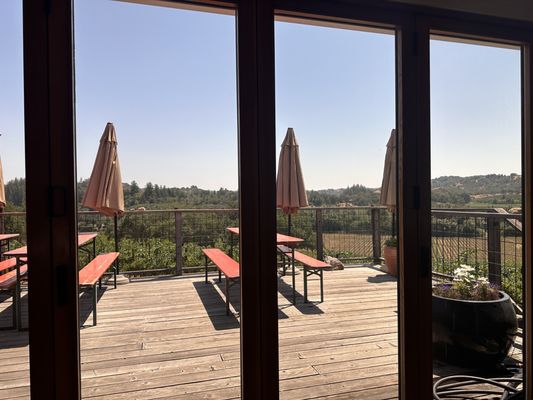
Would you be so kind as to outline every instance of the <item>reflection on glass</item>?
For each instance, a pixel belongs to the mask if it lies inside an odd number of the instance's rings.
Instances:
[[[395,211],[396,183],[394,144],[395,104],[394,35],[390,32],[364,32],[355,27],[330,25],[299,20],[276,21],[276,96],[278,159],[277,191],[279,344],[281,398],[298,399],[323,396],[373,399],[397,397],[397,288]]]
[[[477,390],[486,395],[488,390],[504,390],[490,385],[453,377],[460,374],[501,380],[511,386],[507,391],[512,394],[521,383],[522,351],[522,248],[521,204],[522,200],[521,178],[520,49],[497,46],[489,43],[468,44],[448,41],[444,37],[431,40],[431,57],[432,213],[433,299],[433,338],[434,374],[438,389],[454,382],[460,383],[455,389],[458,396],[474,396],[464,390]]]
[[[94,243],[79,249],[80,279],[86,279],[80,298],[82,385],[83,398],[209,398],[215,396],[238,398],[240,394],[240,298],[238,237],[227,229],[238,227],[235,16],[103,0],[75,0],[77,157],[78,167],[79,232],[92,232]]]

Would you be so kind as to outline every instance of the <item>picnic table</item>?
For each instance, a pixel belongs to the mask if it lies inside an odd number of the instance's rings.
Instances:
[[[277,233],[276,237],[277,251],[282,254],[286,254],[290,255],[292,275],[292,284],[293,304],[297,303],[296,302],[295,273],[295,248],[300,244],[304,242],[304,239],[300,238]],[[233,257],[233,236],[237,236],[241,233],[238,227],[227,227],[227,231],[232,234],[230,237],[230,256]],[[285,274],[285,267],[284,272]]]
[[[10,244],[11,240],[16,238],[20,236],[19,234],[0,234],[0,260],[2,259],[4,250],[6,247],[8,252],[10,249]]]
[[[8,251],[3,254],[4,257],[12,257],[16,258],[17,283],[15,289],[15,306],[17,317],[16,326],[18,330],[21,330],[20,296],[21,291],[20,284],[21,282],[20,265],[27,263],[28,251],[27,245]],[[96,244],[95,240],[97,236],[97,233],[80,233],[78,236],[78,248],[84,251],[88,251],[86,248],[92,244],[92,254],[94,259],[96,255]]]

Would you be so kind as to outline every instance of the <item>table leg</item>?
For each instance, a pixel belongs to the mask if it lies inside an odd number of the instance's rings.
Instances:
[[[306,267],[304,266],[303,270],[304,276],[304,303],[307,303],[308,301],[308,294],[307,283],[307,279],[308,275]]]
[[[208,259],[206,255],[205,257],[205,284],[209,283],[208,282]]]
[[[98,287],[96,283],[93,286],[93,326],[96,326],[97,324],[97,307],[98,291]]]
[[[20,268],[20,258],[17,257],[16,266],[16,275],[15,296],[15,300],[14,309],[17,315],[17,319],[16,324],[17,330],[21,330],[21,288],[20,283],[21,285]]]
[[[229,297],[230,291],[229,280],[227,276],[225,276],[225,283],[226,301],[226,315],[230,315],[229,314],[230,298]]]
[[[96,256],[96,244],[95,239],[94,237],[92,241],[93,255],[93,260]]]
[[[323,287],[323,269],[321,269],[320,272],[320,286],[321,298],[321,302],[324,302]]]
[[[294,306],[296,303],[296,298],[295,279],[295,262],[294,258],[295,256],[294,252],[295,252],[294,248],[291,248],[291,255],[292,263],[291,261],[292,267],[292,281],[293,301]]]

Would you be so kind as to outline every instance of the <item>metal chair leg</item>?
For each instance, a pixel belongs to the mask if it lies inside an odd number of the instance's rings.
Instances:
[[[291,265],[292,263],[292,282],[293,300],[293,305],[297,304],[296,303],[296,297],[295,278],[295,268],[294,251],[294,247],[292,250]]]
[[[96,282],[93,286],[93,326],[96,326],[97,324],[97,304],[98,288]]]
[[[114,280],[114,289],[118,288],[117,287],[117,271],[116,267],[113,268]]]
[[[17,306],[16,292],[15,288],[13,288],[12,293],[12,300],[13,298],[12,305],[13,310],[12,313],[12,327],[13,329],[17,327],[17,323],[18,319],[17,320],[18,315],[17,310],[18,304]]]
[[[306,267],[304,265],[304,271],[303,269],[304,277],[304,303],[308,303],[308,289],[307,282],[308,272]]]
[[[226,275],[225,281],[226,307],[226,315],[229,315],[229,307],[230,303],[229,292],[229,280],[227,276]]]
[[[321,302],[324,302],[323,287],[323,269],[321,269],[319,270],[320,274],[320,286],[321,298]]]
[[[16,271],[17,279],[15,287],[15,297],[16,301],[14,305],[15,305],[16,317],[16,327],[19,331],[20,330],[22,326],[21,317],[21,284],[20,267],[18,259],[17,262]]]
[[[208,282],[208,259],[206,255],[205,257],[205,284],[209,283]]]

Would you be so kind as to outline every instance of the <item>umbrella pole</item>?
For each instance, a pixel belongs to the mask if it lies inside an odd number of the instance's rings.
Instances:
[[[119,252],[118,232],[118,216],[116,212],[114,215],[114,232],[115,248],[115,252]],[[116,260],[116,273],[119,274],[119,266],[118,257]]]
[[[291,215],[289,212],[288,217],[288,234],[290,237],[291,231]]]

